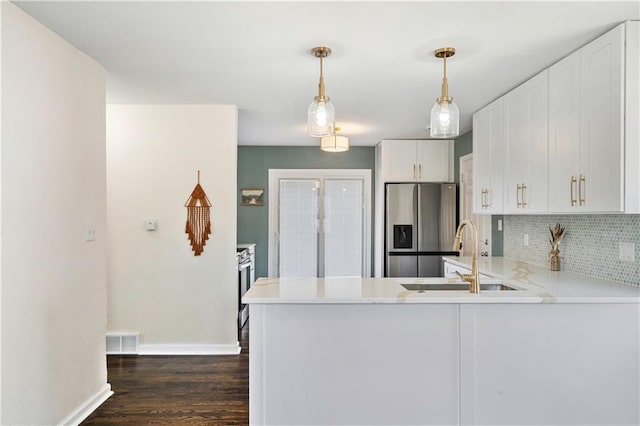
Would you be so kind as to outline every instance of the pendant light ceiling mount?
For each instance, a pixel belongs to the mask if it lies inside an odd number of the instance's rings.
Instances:
[[[431,111],[430,130],[431,137],[438,138],[448,138],[458,136],[459,132],[459,109],[448,92],[448,82],[446,74],[446,59],[455,55],[455,48],[451,47],[443,47],[435,51],[434,55],[436,58],[443,59],[444,67],[441,96],[437,98],[436,102]]]
[[[447,58],[455,55],[455,48],[451,47],[445,47],[436,50],[434,56],[438,58]]]
[[[313,101],[308,109],[308,132],[310,136],[317,137],[321,137],[333,135],[335,123],[335,109],[331,102],[329,97],[325,95],[325,87],[323,71],[323,59],[331,55],[331,48],[324,46],[311,48],[311,54],[315,57],[320,59],[320,75],[318,87],[318,95],[314,97]]]
[[[327,57],[331,55],[331,49],[328,47],[322,46],[318,46],[320,47],[314,47],[311,51],[312,55],[318,58],[323,58]]]

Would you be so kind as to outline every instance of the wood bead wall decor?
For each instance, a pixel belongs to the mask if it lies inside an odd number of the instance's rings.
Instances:
[[[188,235],[194,255],[199,256],[202,252],[211,232],[210,209],[212,205],[200,184],[200,171],[197,172],[198,180],[197,184],[192,192],[185,205],[187,209],[187,217],[185,231]]]

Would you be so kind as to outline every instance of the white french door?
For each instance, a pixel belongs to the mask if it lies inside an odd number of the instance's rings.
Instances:
[[[370,276],[370,170],[269,170],[269,276],[298,277]]]

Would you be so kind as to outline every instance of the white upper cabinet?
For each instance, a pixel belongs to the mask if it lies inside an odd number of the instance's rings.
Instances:
[[[640,213],[640,86],[640,21],[626,22],[625,83],[625,169],[625,213]]]
[[[624,180],[623,176],[624,124],[624,25],[620,25],[580,50],[581,56],[581,129],[580,134],[581,146],[580,161],[582,175],[579,179],[579,205],[584,206],[587,210],[597,212],[618,212],[624,210]]]
[[[491,104],[474,114],[474,212],[498,214],[581,213],[640,213],[640,21],[629,21],[618,26],[529,80]],[[498,193],[497,184],[503,175],[503,194]],[[503,112],[497,107],[501,101]],[[500,166],[504,162],[504,176]]]
[[[506,151],[504,198],[504,213],[511,214],[523,214],[546,213],[548,208],[548,70],[545,70],[504,96],[504,119]]]
[[[473,180],[474,184],[473,191],[473,211],[477,214],[503,214],[503,198],[505,151],[504,136],[503,98],[500,98],[473,115]]]
[[[382,160],[384,164],[384,168],[387,181],[396,181],[400,182],[413,181],[417,180],[418,172],[416,152],[416,141],[412,140],[396,140],[394,141],[384,141],[382,144]]]
[[[556,213],[573,212],[578,208],[579,202],[578,186],[582,174],[580,166],[580,94],[581,90],[580,83],[581,70],[580,65],[580,52],[578,51],[553,66],[549,70],[549,210]]]
[[[637,132],[638,120],[638,21],[620,25],[551,67],[549,71],[549,213],[614,213],[619,212],[638,213],[638,182],[639,140]],[[633,104],[637,108],[634,118]],[[633,137],[633,127],[637,131]],[[635,66],[635,72],[629,68]]]
[[[382,176],[384,182],[449,182],[453,180],[453,140],[383,140],[381,144],[381,156]]]

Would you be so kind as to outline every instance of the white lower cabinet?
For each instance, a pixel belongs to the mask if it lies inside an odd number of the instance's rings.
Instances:
[[[251,304],[249,424],[297,424],[336,425],[340,424],[399,425],[634,425],[640,424],[640,362],[640,311],[636,303],[486,303],[487,299],[478,298],[480,303],[441,304],[398,303],[360,304]],[[300,295],[297,283],[291,283],[291,294]]]
[[[249,368],[249,424],[255,425],[459,425],[459,371],[458,304],[429,305],[411,304],[323,304],[250,304],[251,322]]]
[[[639,313],[638,304],[468,304],[460,306],[460,345],[461,425],[638,425],[640,421],[640,389],[638,382],[640,372],[638,336]]]

